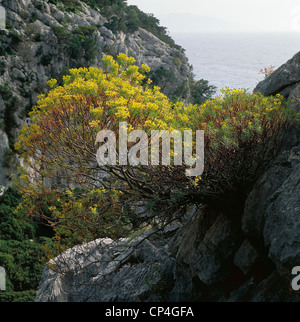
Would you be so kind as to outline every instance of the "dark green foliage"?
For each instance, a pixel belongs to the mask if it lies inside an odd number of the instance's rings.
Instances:
[[[4,74],[6,65],[5,61],[0,61],[0,76],[2,76]],[[0,49],[1,51],[1,47]]]
[[[5,46],[4,48],[1,44],[0,46],[0,56],[5,56],[6,54],[6,53]]]
[[[97,28],[94,26],[79,26],[78,28],[74,29],[70,37],[69,42],[69,46],[72,58],[77,59],[83,57],[89,61],[93,61],[96,57],[97,53],[99,50],[98,44],[93,36]]]
[[[121,31],[125,32],[129,29],[128,28],[126,24],[123,19],[120,19],[120,18],[116,16],[112,16],[107,24],[106,22],[104,26],[110,30],[115,34],[116,34]]]
[[[164,67],[161,67],[157,69],[150,74],[150,77],[152,81],[153,85],[157,85],[157,86],[161,87],[162,90],[164,90],[166,86],[171,84],[176,80],[175,77],[174,72]]]
[[[0,291],[0,303],[17,302],[33,302],[35,298],[36,294],[36,291],[34,290],[27,290],[29,291],[16,292],[4,291]]]
[[[14,139],[14,130],[17,126],[17,123],[15,117],[15,113],[17,110],[18,99],[16,96],[12,95],[12,91],[7,83],[3,83],[5,84],[0,85],[0,94],[4,100],[5,104],[4,117],[3,115],[4,123],[4,131],[5,131],[7,135],[9,140],[10,148],[13,149]]]
[[[185,81],[183,82],[177,87],[173,93],[173,95],[172,99],[175,103],[178,99],[178,97],[185,97],[183,98],[187,97],[189,88],[188,87],[188,83]]]
[[[35,36],[35,40],[36,42],[40,42],[43,41],[43,34],[41,33],[37,33]]]
[[[25,240],[21,242],[13,240],[0,240],[0,265],[5,268],[6,271],[8,291],[13,291],[36,290],[38,287],[44,265],[44,263],[40,260],[47,255],[41,243]]]
[[[132,6],[130,6],[127,11],[126,24],[129,32],[132,33],[138,30],[141,24],[141,22],[139,18],[137,10]]]
[[[7,291],[0,292],[0,302],[29,302],[33,301],[36,293],[44,265],[42,259],[47,256],[44,246],[46,243],[51,248],[52,241],[48,238],[40,237],[38,224],[31,219],[26,219],[21,216],[13,213],[20,202],[21,198],[19,193],[10,188],[0,198],[0,266],[4,267],[6,271],[6,285]]]
[[[5,104],[5,108],[3,116],[4,126],[4,130],[8,136],[10,148],[13,149],[14,139],[14,134],[13,132],[17,125],[14,113],[16,112],[17,108],[17,104],[18,100],[16,96],[13,96],[9,86],[5,83],[0,86],[0,94],[4,100]],[[4,159],[4,163],[6,162]]]
[[[96,30],[97,32],[97,28],[96,26],[92,26],[80,25],[81,26],[77,26],[79,27],[73,30],[73,34],[75,34],[85,36],[91,36],[93,35]]]
[[[118,8],[119,10],[122,9],[125,5],[126,7],[126,1],[122,0],[82,0],[93,8],[98,8],[102,10],[103,11],[109,11],[111,7],[112,8],[117,10]]]
[[[35,22],[38,18],[38,16],[37,12],[33,12],[29,20],[31,23]]]
[[[12,30],[12,24],[10,22],[6,21],[6,29],[8,30]]]
[[[43,55],[41,58],[40,63],[44,66],[48,66],[51,62],[51,56],[49,55]]]
[[[180,98],[186,98],[190,87],[190,95],[191,99],[190,104],[197,104],[201,105],[208,99],[212,97],[216,93],[216,88],[214,85],[210,85],[208,81],[202,79],[198,81],[193,80],[195,75],[191,74],[189,82],[184,82],[175,88],[175,85],[173,92],[169,95],[172,101],[176,101]],[[164,67],[160,67],[151,73],[149,77],[152,81],[152,84],[158,86],[163,90],[168,86],[175,84],[176,80],[174,72]],[[179,58],[175,58],[173,62],[178,69],[180,62],[182,64]]]
[[[51,27],[54,33],[60,42],[61,41],[68,40],[70,36],[70,35],[67,31],[65,27],[61,26],[53,26]]]
[[[43,6],[43,4],[42,3],[38,1],[34,1],[34,3],[33,3],[35,7],[39,10],[41,10]]]
[[[55,4],[61,3],[63,4],[63,8],[60,8],[68,12],[71,12],[76,13],[78,11],[82,11],[82,8],[80,2],[77,0],[49,0],[49,4],[50,3],[57,5]]]
[[[10,47],[12,46],[6,46],[3,44],[2,46],[0,43],[0,56],[13,55],[14,53],[12,48]]]
[[[206,100],[210,98],[214,95],[216,91],[216,87],[214,85],[210,85],[208,81],[202,79],[198,81],[191,81],[190,86],[191,90],[192,104],[199,104],[199,105],[203,104]]]
[[[30,92],[25,89],[22,87],[20,87],[19,90],[20,94],[24,97],[29,98],[30,96]]]
[[[88,61],[93,61],[96,57],[99,48],[94,38],[90,36],[77,35],[73,35],[69,41],[68,40],[69,51],[71,58],[76,59],[84,58]]]
[[[19,241],[28,240],[34,238],[36,231],[36,225],[31,221],[26,221],[17,217],[17,216],[13,214],[14,209],[18,206],[21,197],[18,192],[17,192],[9,188],[0,198],[0,239],[5,240],[12,240]]]
[[[6,100],[10,98],[12,94],[12,92],[8,84],[6,83],[2,83],[0,86],[0,94],[4,100]]]
[[[11,31],[9,34],[10,39],[11,38],[13,46],[14,45],[16,45],[21,42],[22,38],[20,34],[15,31]]]
[[[68,32],[65,27],[59,26],[52,26],[52,30],[60,42],[67,44],[68,50],[71,58],[76,59],[84,58],[88,61],[92,62],[96,57],[99,50],[99,47],[95,39],[94,34],[96,30],[97,32],[97,27],[93,26],[85,26],[83,25],[73,30],[72,33]]]

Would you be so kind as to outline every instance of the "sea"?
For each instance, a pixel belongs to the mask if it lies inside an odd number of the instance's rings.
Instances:
[[[215,85],[217,89],[216,95],[220,94],[220,89],[227,87],[234,89],[238,89],[243,88],[252,91],[260,81],[264,79],[264,75],[260,74],[261,69],[272,66],[276,69],[293,57],[296,53],[300,51],[300,32],[296,33],[206,33],[191,33],[173,34],[171,35],[175,42],[184,48],[186,55],[189,59],[189,63],[193,66],[193,71],[196,80],[203,79],[208,80],[211,85]]]

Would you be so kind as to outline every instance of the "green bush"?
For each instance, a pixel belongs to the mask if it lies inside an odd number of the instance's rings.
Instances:
[[[182,66],[182,61],[178,58],[180,57],[175,57],[173,60],[173,64],[175,65],[178,70],[180,70]]]
[[[0,292],[0,302],[30,302],[34,300],[35,295],[41,276],[44,265],[43,259],[47,257],[47,252],[46,243],[51,248],[52,241],[46,237],[41,237],[38,223],[30,219],[26,219],[23,215],[14,213],[21,200],[20,194],[16,191],[10,188],[0,198],[0,266],[4,267],[6,271],[6,287],[7,291]]]
[[[9,240],[0,240],[0,266],[4,267],[6,271],[6,276],[9,287],[7,287],[7,291],[13,291],[36,290],[38,287],[44,265],[41,259],[47,255],[42,244],[25,240],[21,241]]]
[[[9,141],[10,148],[13,150],[14,140],[14,129],[16,129],[17,125],[16,119],[15,116],[15,112],[17,111],[18,103],[19,100],[16,96],[12,95],[12,92],[6,89],[4,95],[5,99],[5,103],[4,118],[3,116],[5,127],[5,131],[8,137]]]
[[[99,50],[99,47],[94,37],[93,38],[94,33],[98,30],[95,26],[87,26],[83,25],[73,30],[73,31],[68,43],[70,52],[72,58],[77,59],[83,57],[88,61],[93,61],[96,57]]]
[[[65,27],[61,26],[51,26],[52,30],[58,39],[58,40],[62,41],[67,40],[70,38],[70,33],[68,33]]]
[[[6,100],[10,98],[12,94],[12,92],[9,85],[7,84],[9,83],[2,83],[0,86],[0,93],[3,99]]]
[[[127,22],[126,24],[129,32],[131,33],[137,31],[141,25],[141,22],[140,22],[137,10],[133,7],[133,6],[129,8],[127,12]]]
[[[91,63],[96,57],[99,50],[99,47],[94,37],[94,33],[98,30],[96,26],[88,26],[82,25],[72,31],[72,33],[68,32],[65,27],[59,26],[52,26],[52,29],[58,40],[66,44],[67,44],[69,54],[70,54],[71,58],[76,59],[84,58]]]
[[[36,296],[36,291],[34,290],[30,290],[26,291],[18,292],[4,291],[0,291],[0,303],[17,302],[33,302]]]
[[[93,26],[79,25],[81,26],[77,26],[79,27],[73,30],[73,34],[76,34],[84,36],[91,36],[95,33],[94,32],[98,30],[97,27]]]
[[[0,239],[5,240],[12,240],[21,241],[30,239],[34,238],[36,232],[36,228],[33,222],[28,222],[24,220],[17,218],[13,213],[15,209],[18,205],[21,200],[19,193],[9,188],[0,198]]]
[[[9,33],[9,37],[11,38],[12,42],[12,44],[16,45],[22,41],[22,38],[20,34],[15,31],[13,31]]]
[[[0,61],[0,73],[5,69],[6,65],[5,61]]]
[[[62,11],[71,12],[75,13],[79,11],[82,11],[82,7],[79,1],[77,0],[49,0],[49,3],[56,4],[54,5],[61,4],[63,5],[60,8]]]
[[[38,19],[38,15],[37,12],[33,12],[31,15],[30,19],[28,20],[32,23],[34,22]]]
[[[43,6],[42,2],[37,1],[33,1],[35,2],[33,3],[35,7],[39,10],[40,10],[44,7]]]
[[[174,72],[164,67],[161,67],[157,69],[150,74],[150,77],[152,81],[153,85],[157,85],[157,86],[161,87],[162,90],[164,90],[166,86],[171,84],[175,82],[176,80],[174,73]]]
[[[40,42],[43,41],[43,37],[44,39],[42,32],[41,34],[40,32],[35,35],[35,40],[36,42]]]
[[[0,46],[0,56],[5,56],[6,54],[6,50],[1,44]]]
[[[212,97],[215,93],[216,92],[216,88],[214,85],[210,85],[208,81],[202,79],[198,81],[191,80],[190,84],[191,94],[192,103],[201,105],[202,104],[208,99]]]
[[[5,47],[0,45],[0,56],[14,55],[14,52],[11,46],[9,46]]]

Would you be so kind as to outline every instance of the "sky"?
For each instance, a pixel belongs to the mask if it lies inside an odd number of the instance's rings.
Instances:
[[[128,5],[136,5],[143,11],[147,13],[152,13],[161,20],[161,25],[168,27],[170,32],[178,32],[181,30],[185,32],[206,32],[210,30],[217,31],[228,30],[225,28],[233,29],[240,32],[299,32],[300,37],[300,0],[199,0],[127,0]],[[201,16],[206,18],[206,23],[201,23]]]

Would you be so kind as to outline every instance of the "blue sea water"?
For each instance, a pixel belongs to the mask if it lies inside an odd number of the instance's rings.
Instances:
[[[300,49],[300,33],[253,33],[219,33],[213,34],[195,33],[193,34],[171,34],[173,39],[186,50],[186,54],[189,59],[190,64],[193,65],[193,71],[197,79],[206,79],[219,90],[226,87],[233,89],[242,88],[253,90],[259,81],[265,78],[259,73],[260,69],[274,65],[275,69],[279,67],[294,56]]]

